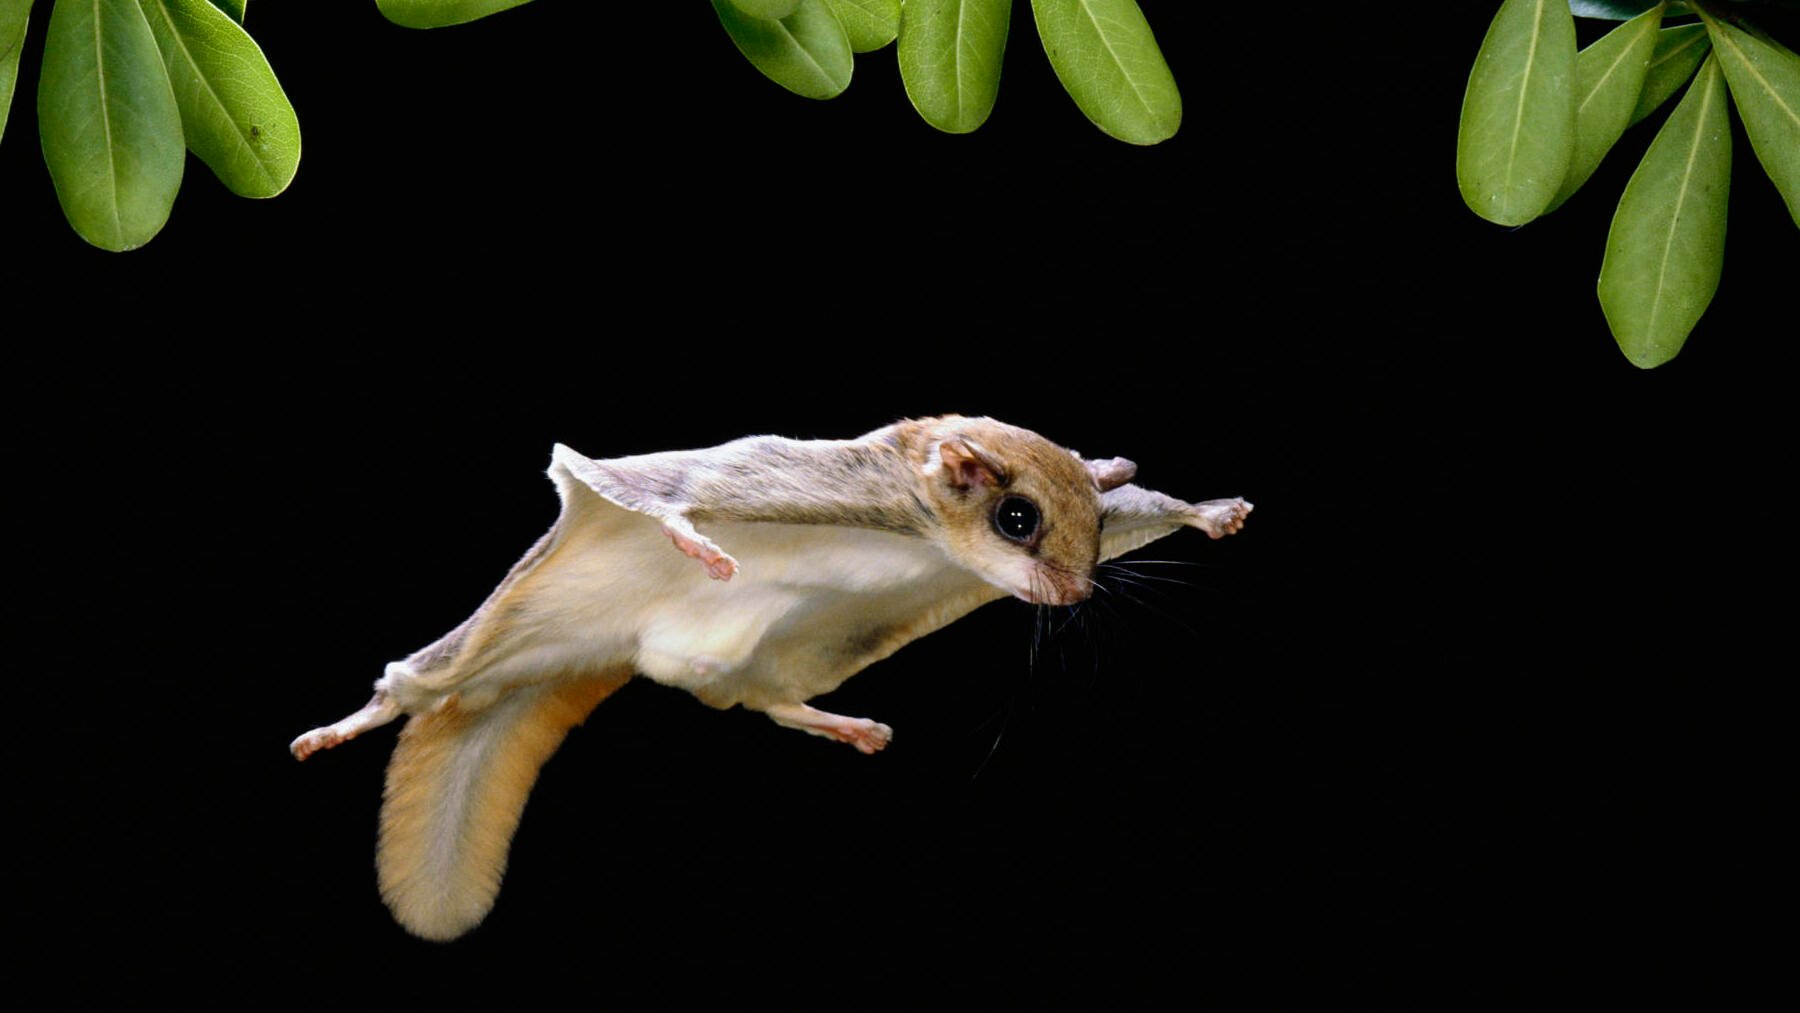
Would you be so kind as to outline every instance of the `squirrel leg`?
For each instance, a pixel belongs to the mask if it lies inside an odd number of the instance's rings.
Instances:
[[[400,705],[385,692],[378,691],[367,705],[355,713],[330,725],[316,728],[296,738],[290,745],[290,751],[297,760],[303,761],[320,750],[331,748],[355,737],[365,731],[392,722],[401,712]]]
[[[890,726],[868,719],[852,718],[821,711],[802,703],[773,705],[765,709],[765,713],[778,724],[849,744],[866,754],[872,754],[887,746],[894,735]]]

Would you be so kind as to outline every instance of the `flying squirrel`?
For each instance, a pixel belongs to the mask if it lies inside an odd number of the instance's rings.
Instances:
[[[537,773],[571,728],[635,674],[687,690],[709,706],[759,709],[779,724],[877,753],[893,738],[887,724],[819,711],[805,701],[834,689],[858,671],[988,602],[1011,596],[1036,604],[1073,605],[1091,596],[1095,565],[1187,526],[1217,538],[1239,531],[1253,506],[1238,498],[1191,504],[1128,483],[1137,467],[1123,458],[1090,461],[1030,431],[985,418],[943,417],[898,422],[850,441],[749,437],[711,448],[594,461],[558,443],[548,472],[562,500],[559,518],[473,615],[445,637],[385,669],[367,706],[340,721],[302,734],[289,747],[300,761],[408,714],[386,775],[377,857],[380,892],[399,924],[424,939],[452,940],[480,924],[497,896],[511,838]]]

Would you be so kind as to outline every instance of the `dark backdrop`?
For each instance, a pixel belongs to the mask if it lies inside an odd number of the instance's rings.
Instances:
[[[266,203],[231,198],[196,161],[163,234],[126,256],[91,251],[64,226],[36,148],[31,91],[48,3],[40,3],[0,161],[18,431],[27,461],[24,636],[47,651],[18,674],[15,833],[45,850],[21,874],[18,965],[67,989],[311,998],[373,973],[379,992],[537,998],[567,979],[604,998],[717,981],[839,1001],[909,988],[1021,994],[1070,982],[1183,986],[1183,995],[1514,997],[1579,981],[1613,990],[1735,981],[1710,952],[1755,887],[1762,668],[1739,646],[1760,624],[1738,590],[1771,548],[1754,518],[1783,410],[1767,358],[1792,324],[1796,231],[1739,132],[1724,284],[1681,358],[1644,373],[1618,355],[1592,294],[1612,205],[1651,128],[1639,128],[1566,210],[1519,232],[1487,225],[1462,208],[1453,174],[1456,111],[1489,11],[1358,20],[1146,0],[1186,104],[1181,134],[1151,150],[1108,141],[1063,98],[1019,3],[998,109],[975,136],[938,135],[911,113],[889,53],[862,57],[847,95],[819,104],[781,92],[738,57],[706,3],[536,4],[470,27],[418,33],[386,25],[372,6],[256,1],[248,18],[300,114],[306,154],[291,190]],[[1033,609],[1000,602],[868,669],[825,703],[895,725],[896,745],[875,759],[641,682],[606,703],[549,764],[526,812],[497,908],[477,933],[449,947],[412,941],[390,922],[373,885],[374,828],[391,727],[299,766],[284,751],[293,735],[359,707],[381,669],[461,621],[556,514],[543,469],[555,440],[597,457],[711,445],[747,433],[848,437],[909,414],[993,414],[1093,455],[1132,456],[1144,483],[1191,500],[1243,494],[1258,506],[1244,535],[1218,544],[1186,531],[1135,555],[1163,561],[1031,655]]]

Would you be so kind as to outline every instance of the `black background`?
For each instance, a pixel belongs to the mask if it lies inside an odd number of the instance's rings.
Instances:
[[[909,109],[889,52],[860,57],[849,93],[826,104],[787,95],[739,58],[706,3],[536,4],[468,27],[415,33],[382,22],[373,5],[255,1],[248,19],[300,114],[306,154],[290,191],[269,202],[234,199],[194,160],[169,226],[140,252],[92,251],[64,225],[35,143],[34,85],[47,5],[39,3],[1,156],[17,425],[27,460],[24,638],[46,649],[15,676],[14,833],[45,849],[22,873],[17,966],[66,990],[309,998],[356,986],[395,996],[551,998],[568,981],[603,999],[717,983],[844,1003],[916,988],[1014,996],[1094,981],[1116,989],[1179,984],[1183,997],[1411,994],[1458,1001],[1730,984],[1761,957],[1733,927],[1757,902],[1770,674],[1742,645],[1764,625],[1748,591],[1774,549],[1757,517],[1786,410],[1768,357],[1792,330],[1797,234],[1739,130],[1723,285],[1680,358],[1644,373],[1618,355],[1592,294],[1612,205],[1654,126],[1635,129],[1580,196],[1553,217],[1514,232],[1482,223],[1460,204],[1453,169],[1457,108],[1490,9],[1402,16],[1144,2],[1186,103],[1181,134],[1150,150],[1107,140],[1062,95],[1019,3],[998,108],[974,136],[939,135]],[[640,681],[604,705],[548,765],[526,811],[499,904],[478,932],[448,947],[413,941],[390,921],[373,886],[374,827],[391,728],[299,765],[284,750],[292,736],[357,708],[382,668],[460,622],[556,514],[543,469],[555,440],[597,457],[710,445],[748,433],[847,437],[911,414],[998,416],[1092,455],[1133,457],[1142,483],[1191,500],[1242,494],[1258,505],[1244,535],[1216,544],[1188,531],[1139,552],[1146,577],[1033,649],[1033,609],[999,602],[859,675],[824,704],[894,725],[896,745],[875,759]]]

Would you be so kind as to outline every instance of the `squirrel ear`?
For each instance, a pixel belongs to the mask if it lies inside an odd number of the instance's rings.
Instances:
[[[978,486],[998,486],[1004,483],[1004,471],[998,462],[974,444],[960,437],[949,437],[940,442],[938,449],[939,460],[949,484],[962,491]]]
[[[1132,461],[1122,458],[1085,462],[1097,488],[1103,493],[1128,483],[1136,473],[1136,466]]]

